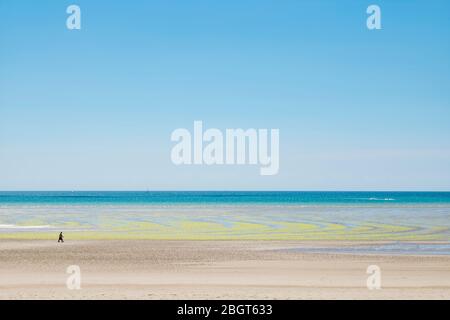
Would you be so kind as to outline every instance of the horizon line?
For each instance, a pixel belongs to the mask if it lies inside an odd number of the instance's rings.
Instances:
[[[450,190],[383,190],[343,190],[335,189],[331,190],[315,189],[306,190],[294,189],[285,189],[275,190],[265,189],[261,190],[253,189],[241,190],[237,189],[231,190],[216,189],[212,190],[196,189],[186,189],[158,190],[154,189],[154,190],[149,189],[147,190],[122,190],[118,189],[114,190],[113,189],[109,190],[91,189],[93,190],[84,189],[86,190],[56,190],[44,189],[42,190],[0,190],[0,192],[406,192],[431,192],[443,192],[445,193],[450,192]]]

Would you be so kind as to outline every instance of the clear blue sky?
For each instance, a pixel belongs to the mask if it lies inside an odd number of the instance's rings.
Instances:
[[[369,190],[450,190],[450,1],[387,1],[213,0],[91,1],[64,1],[0,0],[0,190],[134,190],[227,189]],[[259,176],[259,166],[174,166],[170,159],[170,133],[177,128],[192,128],[193,120],[203,120],[205,127],[228,128],[280,128],[280,173],[275,176]],[[71,4],[80,5],[82,13],[82,30],[70,32],[66,27],[66,7]],[[366,28],[366,7],[377,3],[382,9],[382,30],[370,31]]]

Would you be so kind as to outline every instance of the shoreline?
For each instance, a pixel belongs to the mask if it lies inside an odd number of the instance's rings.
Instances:
[[[285,249],[317,245],[318,241],[279,241],[263,240],[259,241],[225,240],[220,241],[158,240],[85,240],[67,241],[63,244],[45,240],[1,240],[0,248],[0,299],[450,299],[450,256],[404,255],[378,255],[294,252]],[[69,290],[66,286],[67,266],[78,265],[81,271],[81,290]],[[381,270],[381,290],[371,290],[366,287],[368,265],[378,265]],[[320,245],[339,246],[373,243],[372,241],[320,241]]]
[[[71,239],[114,240],[129,239],[166,240],[170,239],[185,240],[278,240],[301,241],[318,240],[341,241],[380,241],[384,240],[399,241],[450,241],[450,227],[448,217],[449,207],[423,207],[407,208],[402,206],[380,205],[371,207],[337,206],[292,206],[254,205],[236,204],[233,208],[223,205],[193,206],[168,204],[149,206],[79,206],[72,203],[65,206],[61,205],[29,207],[0,206],[0,239],[16,239],[20,238],[52,240],[61,231]],[[119,194],[119,198],[125,195]]]

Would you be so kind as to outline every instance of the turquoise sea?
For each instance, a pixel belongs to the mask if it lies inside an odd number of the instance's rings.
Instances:
[[[93,191],[75,192],[48,192],[0,192],[0,205],[11,204],[25,204],[42,205],[61,204],[67,205],[80,204],[128,204],[132,205],[141,204],[149,205],[154,204],[288,204],[311,205],[330,205],[337,204],[346,205],[407,204],[450,204],[450,192],[321,192],[317,191],[305,192],[284,191],[286,192],[264,191],[177,191],[106,192]]]
[[[62,230],[68,239],[165,239],[270,240],[385,241],[390,242],[379,249],[383,251],[428,252],[442,254],[450,253],[450,192],[228,192],[155,192],[0,192],[0,238],[52,239]],[[397,244],[408,242],[408,246]]]

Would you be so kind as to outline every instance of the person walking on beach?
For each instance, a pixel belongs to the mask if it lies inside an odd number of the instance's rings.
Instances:
[[[64,243],[64,238],[63,240],[64,237],[62,232],[61,231],[59,235],[58,244],[60,242]]]

